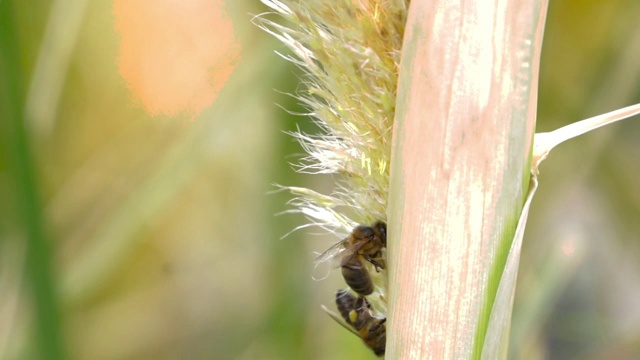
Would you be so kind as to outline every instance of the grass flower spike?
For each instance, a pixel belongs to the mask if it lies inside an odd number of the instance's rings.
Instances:
[[[295,95],[309,111],[309,115],[321,130],[318,135],[307,134],[300,131],[290,134],[300,142],[307,154],[296,166],[300,172],[336,175],[336,183],[330,194],[322,194],[309,189],[297,187],[284,187],[296,196],[290,203],[296,212],[304,214],[312,223],[298,227],[319,226],[343,238],[359,224],[372,225],[378,221],[386,222],[392,132],[400,57],[409,0],[385,0],[291,1],[261,0],[274,11],[256,18],[256,24],[285,44],[295,56],[280,55],[304,70],[305,91]],[[343,302],[342,317],[347,321],[346,328],[354,327],[357,335],[364,340],[369,332],[377,333],[376,339],[384,339],[384,329],[370,324],[384,321],[386,314],[386,273],[377,261],[361,251],[359,246],[355,253],[342,256],[341,265],[344,278],[370,273],[375,291],[357,302],[371,305],[366,308],[352,309],[354,313],[345,312],[345,298],[337,297],[338,306]],[[286,21],[286,26],[264,17],[276,13]],[[375,248],[372,254],[384,262],[384,255]],[[372,349],[385,344],[371,344],[364,341]],[[386,226],[382,234],[386,245]],[[381,240],[378,231],[374,239]],[[341,323],[340,316],[332,316]]]
[[[302,173],[339,174],[334,191],[327,195],[319,194],[311,190],[292,187],[287,188],[298,197],[291,202],[315,224],[343,235],[359,224],[370,224],[377,220],[386,218],[386,204],[389,173],[389,161],[399,59],[408,1],[341,0],[332,2],[320,1],[290,1],[262,0],[266,5],[287,21],[288,28],[262,16],[257,18],[258,25],[282,41],[296,56],[281,55],[306,71],[303,81],[308,88],[296,96],[302,101],[321,130],[321,135],[311,135],[299,132],[293,134],[300,142],[308,154],[297,166]]]

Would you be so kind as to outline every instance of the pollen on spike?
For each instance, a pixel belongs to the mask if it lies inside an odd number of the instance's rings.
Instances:
[[[381,159],[378,162],[378,166],[380,174],[384,174],[385,171],[387,166],[387,162]]]

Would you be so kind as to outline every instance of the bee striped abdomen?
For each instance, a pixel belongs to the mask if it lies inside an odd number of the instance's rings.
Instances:
[[[369,295],[374,292],[374,288],[372,280],[368,270],[362,260],[359,256],[354,256],[348,261],[342,263],[341,270],[345,281],[350,288],[357,293],[364,296]]]
[[[339,290],[336,294],[336,306],[347,326],[350,326],[369,348],[378,356],[384,356],[386,345],[386,318],[381,318],[373,316],[371,305],[365,297],[357,297],[351,294],[346,290]],[[340,322],[337,317],[333,317],[336,321]]]

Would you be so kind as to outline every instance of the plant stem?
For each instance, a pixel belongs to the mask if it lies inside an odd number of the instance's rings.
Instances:
[[[23,226],[22,231],[27,241],[27,275],[31,288],[31,299],[34,307],[37,345],[41,359],[64,359],[57,300],[55,290],[51,259],[51,244],[45,232],[41,203],[37,189],[37,184],[33,158],[30,152],[28,137],[25,127],[24,108],[24,83],[20,61],[20,52],[14,20],[12,1],[0,1],[0,48],[2,52],[0,56],[0,73],[4,74],[2,93],[3,127],[2,132],[4,136],[3,142],[7,145],[6,152],[14,177],[16,209]]]
[[[417,0],[411,2],[403,46],[392,151],[388,214],[389,224],[389,324],[387,328],[387,359],[443,359],[480,358],[492,312],[503,311],[510,317],[512,303],[496,303],[496,294],[529,185],[530,160],[536,113],[538,67],[546,5],[546,1],[472,1],[455,5],[445,0]],[[499,329],[507,336],[491,336],[507,342],[509,327]]]

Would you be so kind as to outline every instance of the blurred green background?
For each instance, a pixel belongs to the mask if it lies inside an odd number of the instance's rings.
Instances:
[[[334,291],[344,286],[337,272],[321,282],[312,280],[314,251],[322,251],[338,239],[306,229],[281,237],[305,221],[300,215],[273,216],[287,209],[288,193],[273,193],[275,183],[329,190],[331,177],[297,175],[290,167],[303,150],[283,132],[299,127],[313,132],[308,119],[285,112],[305,112],[288,93],[299,91],[299,71],[274,53],[286,49],[251,23],[251,16],[267,10],[256,1],[228,1],[224,8],[241,49],[235,69],[213,103],[196,113],[152,112],[139,98],[120,69],[122,35],[117,29],[113,2],[76,0],[14,2],[0,1],[1,62],[0,233],[0,359],[32,359],[41,347],[54,360],[58,343],[68,359],[374,359],[367,348],[322,312],[320,304],[332,304]],[[640,356],[640,278],[640,123],[630,120],[581,137],[558,147],[541,167],[540,188],[534,201],[523,250],[513,321],[511,355],[512,359],[634,359]],[[632,0],[595,1],[570,0],[550,2],[541,65],[538,131],[549,131],[571,122],[640,101],[640,2]],[[226,42],[230,33],[175,31],[185,42],[202,52]],[[180,67],[165,70],[186,78]],[[190,1],[193,7],[216,2]]]

